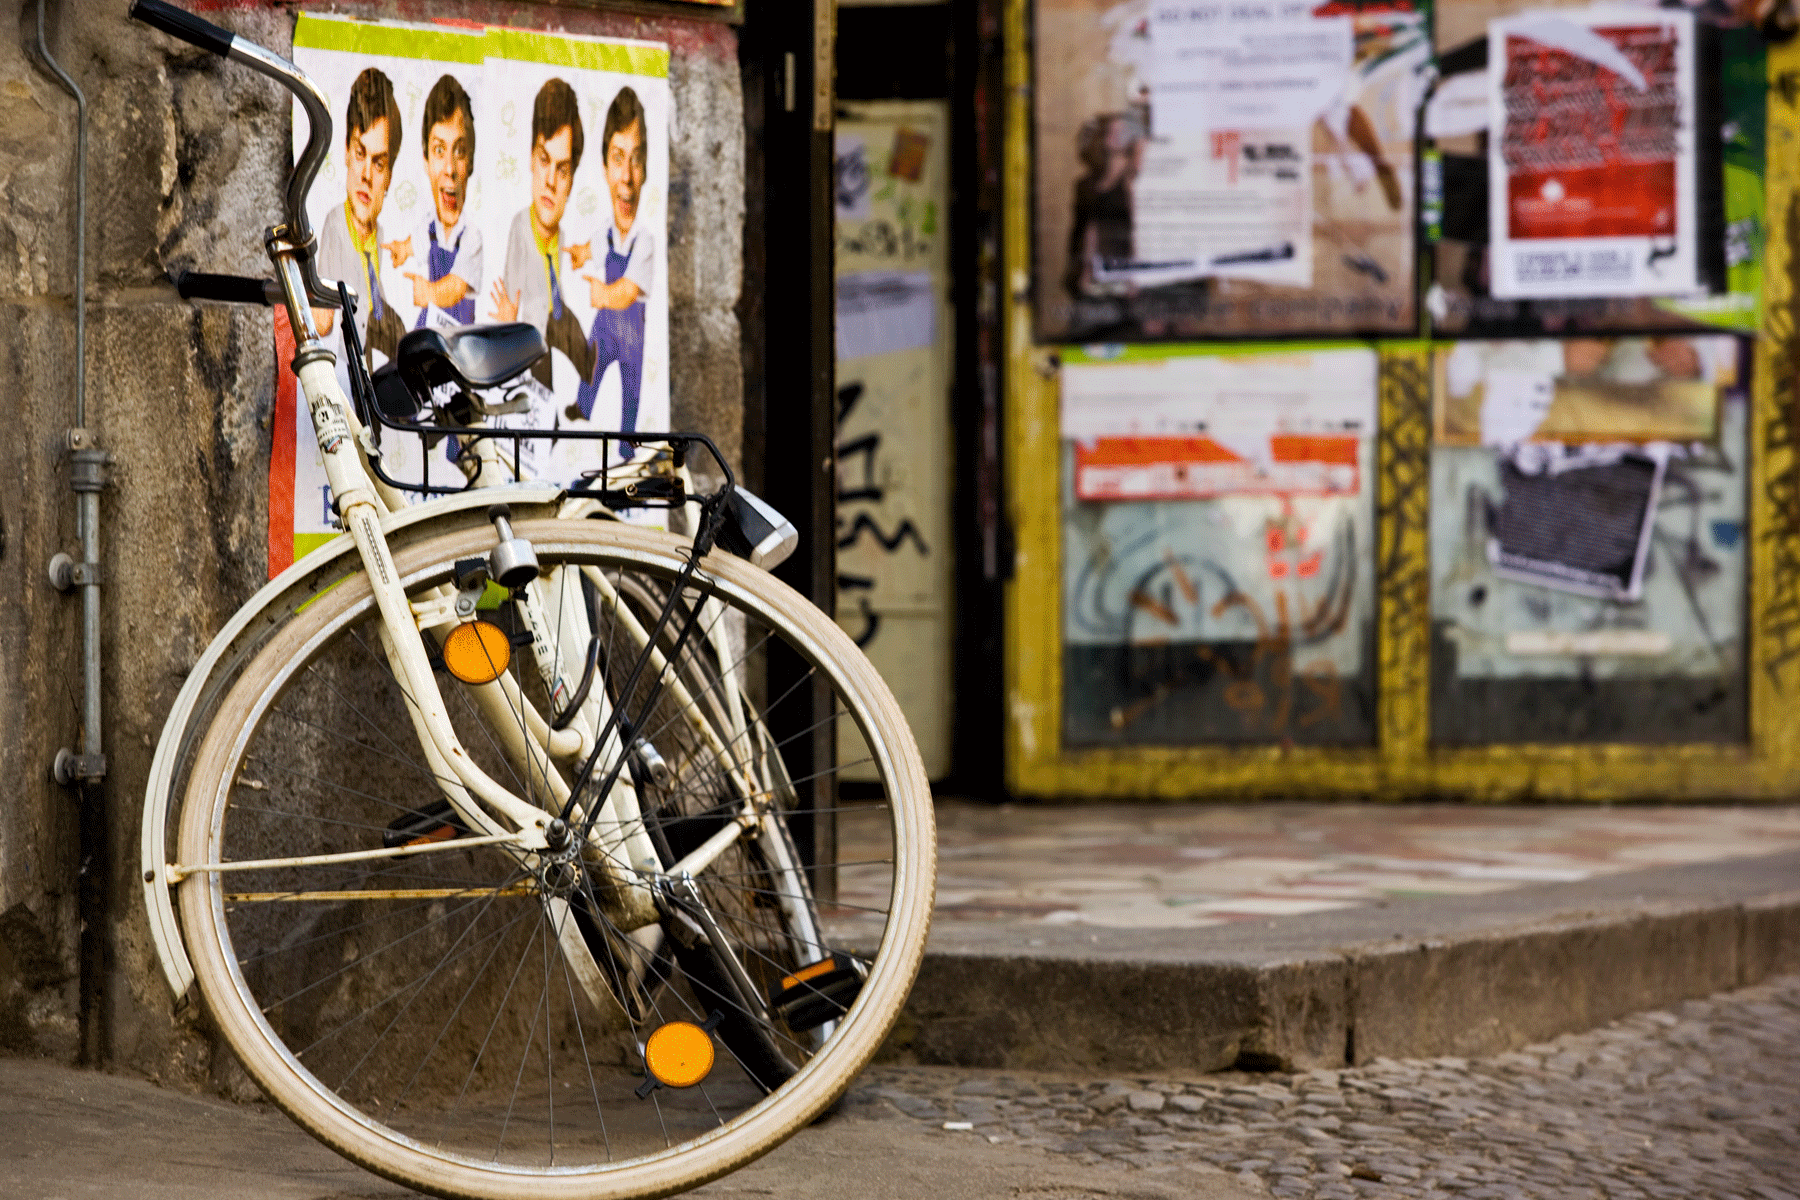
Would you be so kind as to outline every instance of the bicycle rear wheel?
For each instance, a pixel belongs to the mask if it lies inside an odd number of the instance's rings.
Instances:
[[[605,685],[635,723],[619,774],[640,784],[644,820],[663,872],[737,820],[743,834],[687,882],[664,877],[658,921],[631,930],[607,896],[617,883],[583,853],[556,861],[474,841],[448,816],[381,648],[380,622],[365,578],[352,576],[298,614],[255,655],[216,710],[190,772],[178,836],[180,916],[203,995],[225,1039],[275,1102],[325,1143],[379,1174],[440,1195],[496,1198],[659,1196],[718,1177],[777,1144],[833,1102],[886,1036],[916,972],[929,919],[934,853],[928,787],[904,722],[880,678],[836,626],[785,585],[737,560],[714,555],[680,594],[648,668],[627,685],[657,601],[676,587],[685,547],[678,538],[607,522],[537,520],[516,525],[561,588],[599,581],[590,628],[558,630],[558,636],[600,636]],[[815,904],[788,832],[795,790],[770,755],[769,727],[810,687],[767,688],[768,664],[786,655],[834,696],[827,722],[845,725],[880,779],[876,799],[845,808],[858,833],[859,862],[843,864],[846,901]],[[466,686],[439,674],[453,722],[472,759],[517,794],[550,809],[549,781],[510,748],[517,743]],[[718,1065],[695,1087],[644,1089],[644,1040],[677,1019],[715,1031]],[[456,562],[487,551],[493,533],[474,528],[420,541],[395,556],[408,595],[422,596],[451,578]],[[822,962],[859,976],[860,988],[833,992],[849,1009],[775,1003],[783,980]],[[437,842],[412,857],[342,858],[392,844],[398,830]],[[519,697],[544,699],[524,652],[509,669]],[[606,985],[597,994],[580,968],[584,944]],[[226,874],[215,864],[290,860]],[[785,750],[818,742],[804,729]],[[805,775],[837,768],[805,762]]]

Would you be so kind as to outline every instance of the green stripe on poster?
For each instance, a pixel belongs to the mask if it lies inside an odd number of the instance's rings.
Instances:
[[[508,28],[491,28],[486,33],[487,55],[515,61],[535,62],[555,66],[666,78],[669,71],[669,51],[666,46],[652,43],[627,41],[603,41]]]
[[[302,13],[297,18],[294,36],[295,47],[388,57],[421,59],[472,64],[481,64],[488,53],[487,40],[479,29],[468,31],[366,23]]]

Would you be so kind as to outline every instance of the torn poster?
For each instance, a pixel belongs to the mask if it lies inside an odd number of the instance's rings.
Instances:
[[[1434,436],[1439,445],[1485,445],[1504,448],[1523,441],[1571,443],[1713,442],[1718,438],[1721,397],[1743,381],[1745,344],[1731,335],[1654,337],[1594,337],[1505,341],[1466,340],[1439,347],[1434,356]]]
[[[1527,13],[1489,24],[1489,96],[1491,137],[1489,146],[1492,295],[1502,298],[1682,295],[1701,291],[1697,247],[1694,18],[1684,10],[1596,9]]]
[[[1068,745],[1179,745],[1269,742],[1370,746],[1374,737],[1374,476],[1378,357],[1367,345],[1218,353],[1191,346],[1062,348],[1063,734]]]
[[[1326,5],[1288,0],[1180,0],[1034,0],[1033,57],[1037,79],[1057,85],[1034,88],[1034,308],[1039,339],[1066,343],[1106,338],[1173,342],[1244,337],[1405,333],[1416,328],[1413,217],[1415,117],[1430,48],[1424,0],[1334,0]]]
[[[1061,433],[1074,443],[1075,497],[1083,501],[1202,499],[1229,495],[1354,496],[1362,492],[1362,444],[1375,425],[1374,357],[1361,348],[1298,353],[1164,358],[1159,361],[1064,365]]]

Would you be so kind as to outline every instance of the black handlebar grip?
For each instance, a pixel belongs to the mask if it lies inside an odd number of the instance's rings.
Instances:
[[[129,12],[130,16],[163,32],[221,57],[228,56],[234,34],[184,10],[159,0],[132,0]]]
[[[174,282],[178,293],[185,299],[202,299],[233,303],[269,305],[272,283],[261,279],[231,275],[184,272],[175,277]]]

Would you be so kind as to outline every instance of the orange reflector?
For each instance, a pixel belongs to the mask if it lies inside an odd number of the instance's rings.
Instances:
[[[691,1087],[703,1081],[711,1071],[715,1061],[715,1049],[710,1035],[701,1027],[690,1022],[677,1020],[662,1025],[650,1035],[645,1045],[646,1065],[652,1077],[665,1086],[679,1088]]]
[[[478,620],[457,625],[445,639],[442,649],[445,665],[453,676],[467,684],[485,684],[497,679],[509,666],[511,651],[510,640],[503,630],[490,622]]]
[[[793,974],[782,977],[779,990],[785,990],[831,971],[837,965],[834,958],[827,958],[804,968]]]
[[[442,842],[455,837],[458,831],[454,825],[445,824],[425,833],[414,837],[401,843],[408,847]]]

